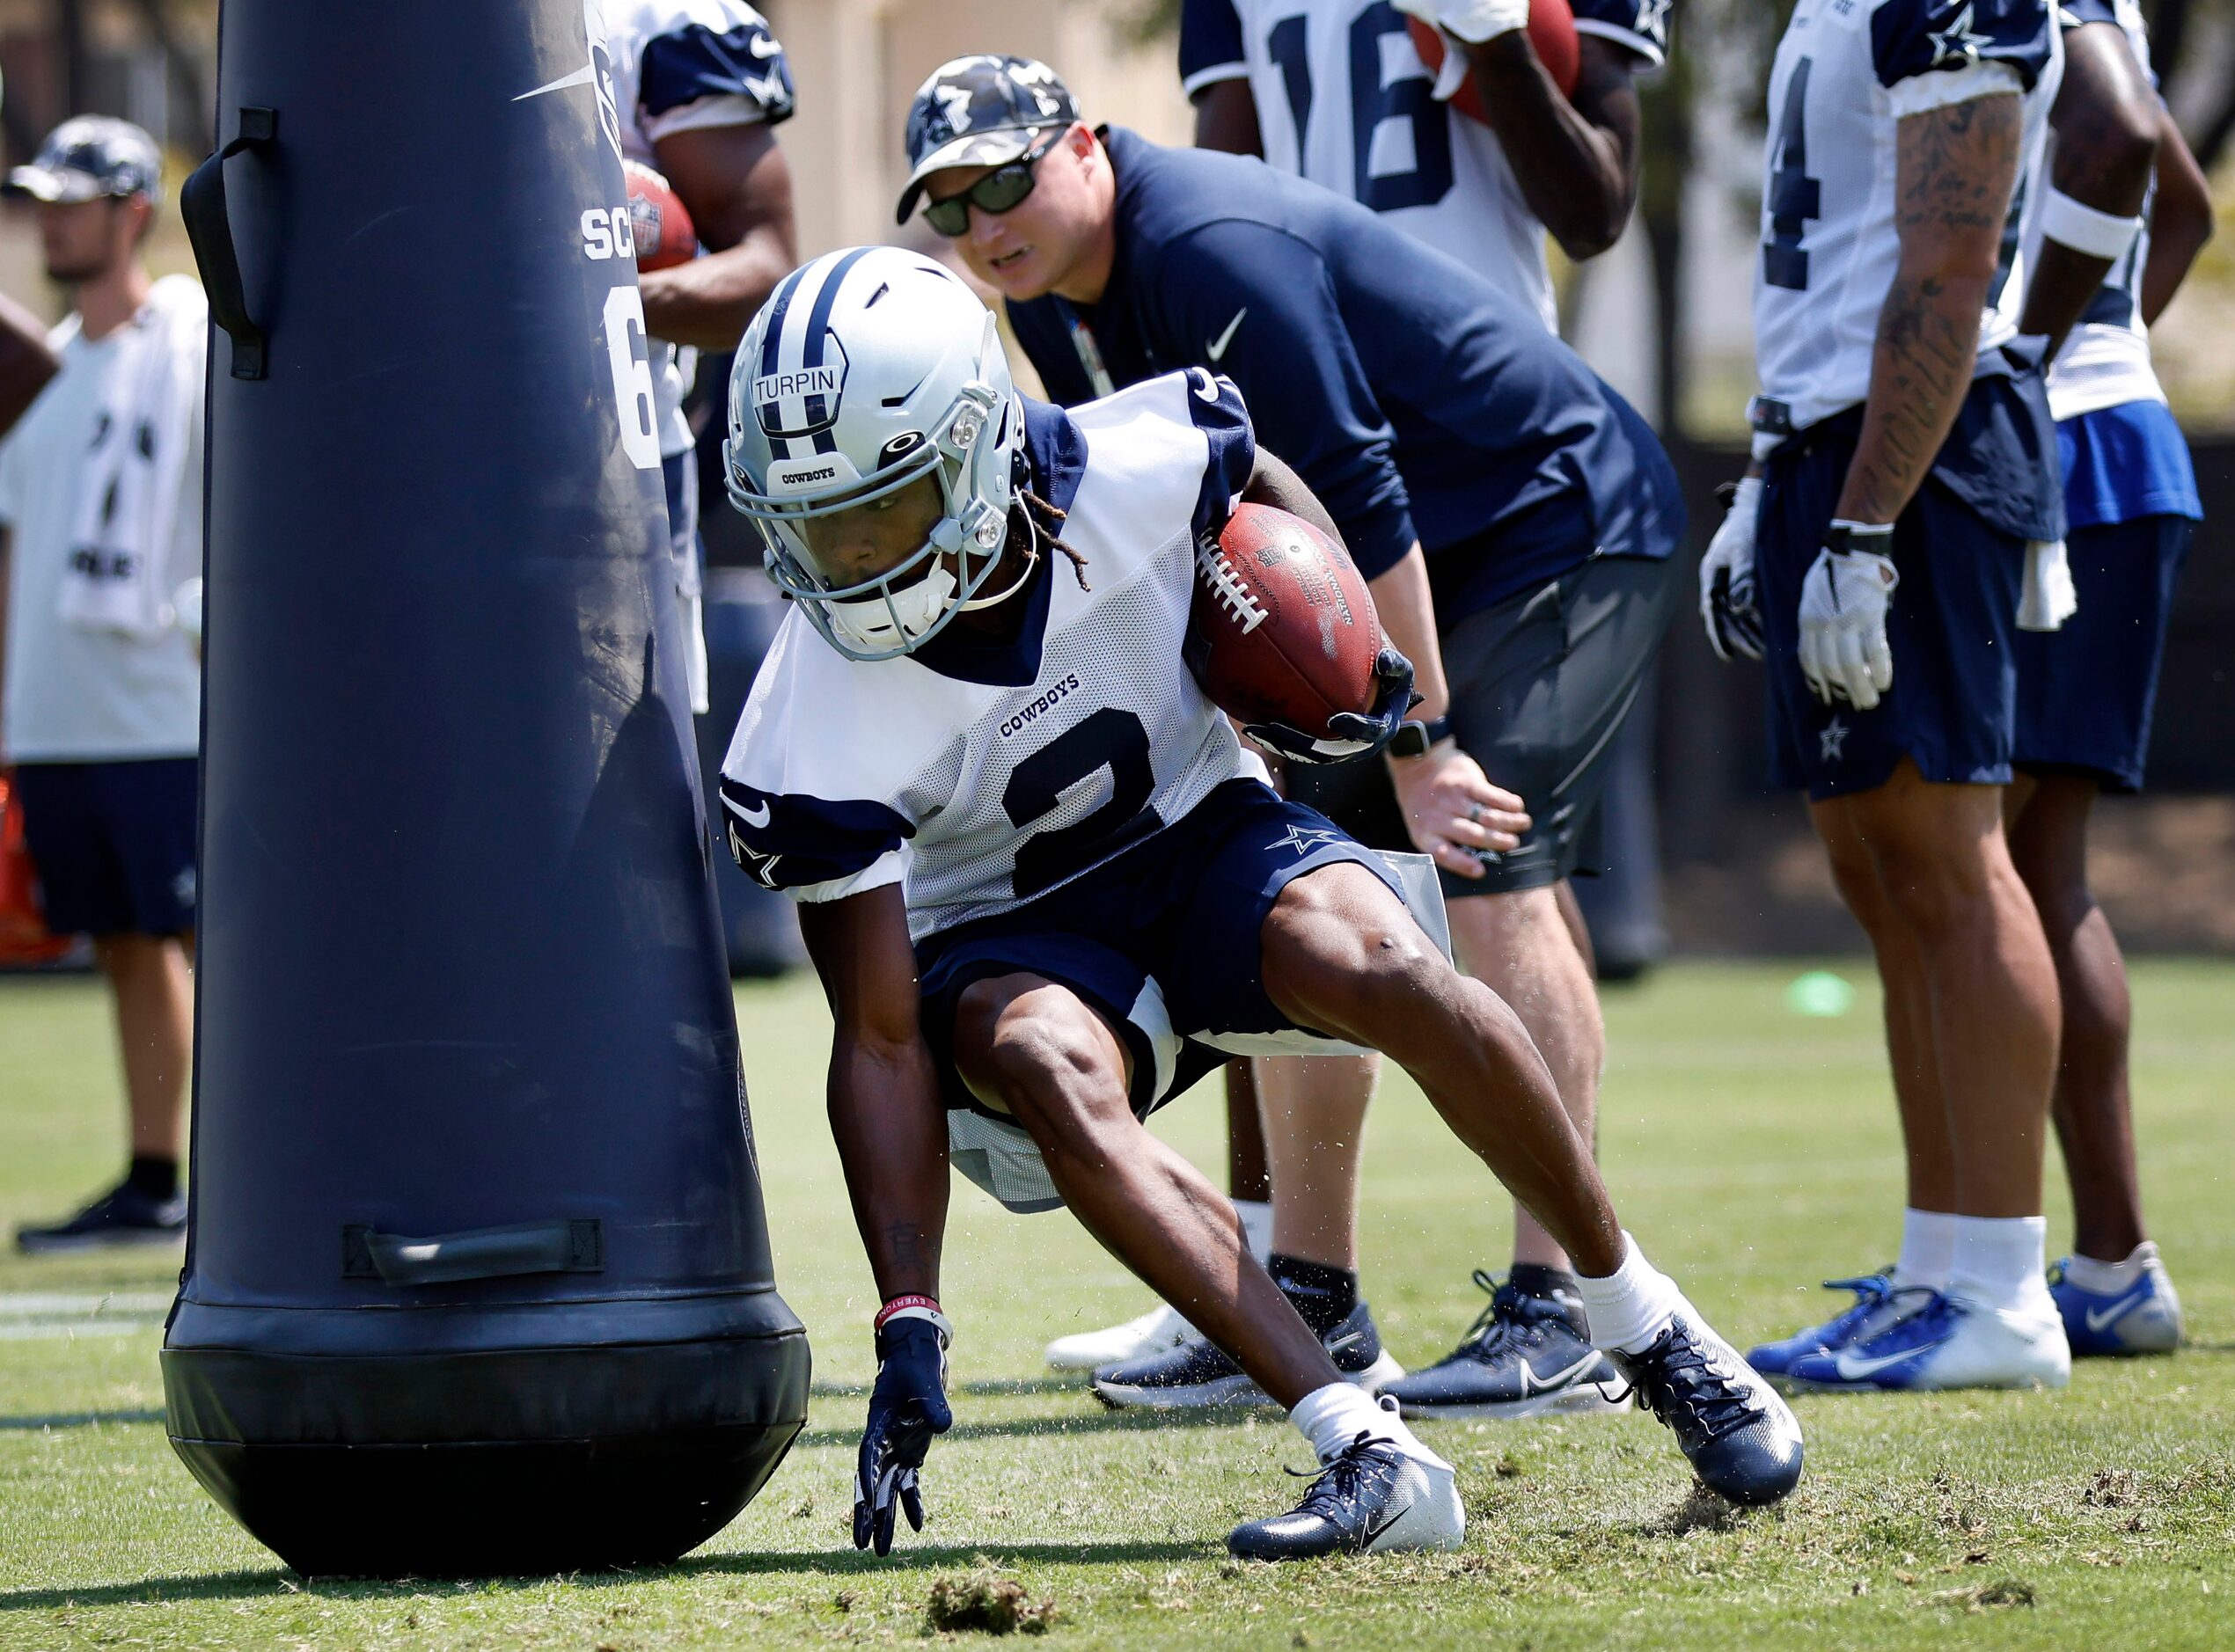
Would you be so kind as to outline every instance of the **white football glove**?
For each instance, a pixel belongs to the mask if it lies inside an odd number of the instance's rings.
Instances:
[[[1843,698],[1859,711],[1872,710],[1893,684],[1894,666],[1886,619],[1900,576],[1889,555],[1894,530],[1891,524],[1865,524],[1834,520],[1824,545],[1805,579],[1799,605],[1799,664],[1812,691],[1827,705]]]
[[[1726,516],[1714,535],[1699,567],[1700,612],[1712,651],[1726,663],[1737,656],[1759,662],[1763,654],[1762,627],[1755,594],[1755,546],[1763,484],[1758,476],[1747,476],[1733,486]]]
[[[2078,608],[2076,587],[2071,574],[2065,540],[2027,542],[2018,625],[2021,629],[2043,632],[2055,632]]]
[[[1447,34],[1469,44],[1480,44],[1501,34],[1527,27],[1530,12],[1530,0],[1392,0],[1395,9],[1440,28]]]

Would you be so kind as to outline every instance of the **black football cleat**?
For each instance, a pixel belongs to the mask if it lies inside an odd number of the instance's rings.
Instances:
[[[1228,1549],[1239,1559],[1268,1561],[1306,1560],[1333,1554],[1458,1549],[1464,1538],[1466,1520],[1451,1468],[1411,1458],[1393,1443],[1361,1431],[1345,1451],[1325,1463],[1297,1508],[1286,1514],[1243,1524],[1229,1534]]]
[[[1670,1428],[1699,1480],[1708,1489],[1733,1503],[1755,1506],[1774,1502],[1792,1492],[1802,1475],[1803,1444],[1797,1421],[1782,1398],[1687,1305],[1642,1353],[1610,1350],[1610,1357],[1630,1383],[1637,1403]]]
[[[172,1245],[182,1242],[186,1233],[187,1201],[183,1194],[157,1200],[124,1182],[96,1200],[68,1219],[52,1224],[23,1226],[16,1234],[18,1248],[27,1254],[54,1254],[103,1248]]]
[[[1550,1414],[1608,1412],[1621,1409],[1627,1395],[1616,1368],[1586,1338],[1580,1301],[1567,1294],[1533,1294],[1477,1268],[1474,1281],[1492,1297],[1456,1349],[1440,1363],[1389,1384],[1381,1392],[1397,1400],[1404,1414],[1459,1420],[1517,1420]]]
[[[1172,1349],[1096,1371],[1091,1386],[1096,1396],[1112,1408],[1139,1407],[1174,1409],[1270,1403],[1260,1389],[1227,1355],[1198,1334]],[[1383,1349],[1367,1303],[1360,1301],[1352,1313],[1321,1339],[1330,1356],[1346,1379],[1373,1393],[1404,1373],[1402,1366]]]

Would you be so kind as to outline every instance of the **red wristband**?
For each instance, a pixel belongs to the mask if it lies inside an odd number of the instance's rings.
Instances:
[[[944,1323],[944,1316],[936,1299],[922,1294],[904,1294],[887,1300],[874,1319],[873,1331],[882,1330],[888,1322],[905,1310],[911,1308],[927,1310]]]

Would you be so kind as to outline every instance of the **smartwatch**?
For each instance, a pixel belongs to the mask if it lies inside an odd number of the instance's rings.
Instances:
[[[1433,746],[1451,736],[1451,721],[1446,713],[1427,720],[1408,720],[1402,722],[1387,749],[1391,756],[1403,758],[1413,758],[1425,756]]]

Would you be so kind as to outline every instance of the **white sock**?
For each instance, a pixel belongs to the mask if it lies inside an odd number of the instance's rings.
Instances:
[[[1625,1253],[1622,1265],[1613,1276],[1601,1279],[1578,1274],[1579,1284],[1586,1311],[1592,1342],[1599,1349],[1638,1352],[1648,1347],[1684,1301],[1674,1282],[1652,1267],[1633,1239],[1624,1232]]]
[[[2152,1241],[2144,1241],[2121,1261],[2107,1262],[2074,1254],[2064,1263],[2065,1278],[2080,1289],[2098,1295],[2121,1294],[2141,1282],[2150,1263],[2158,1261],[2158,1249]]]
[[[1262,1265],[1266,1263],[1271,1254],[1273,1221],[1272,1206],[1269,1202],[1231,1199],[1231,1202],[1240,1220],[1246,1246],[1252,1256]]]
[[[1289,1415],[1322,1463],[1329,1461],[1350,1446],[1360,1433],[1390,1442],[1416,1460],[1449,1471],[1452,1466],[1418,1441],[1397,1413],[1393,1401],[1384,1404],[1354,1384],[1338,1381],[1309,1393],[1292,1410]]]
[[[1956,1246],[1956,1217],[1950,1214],[1912,1208],[1904,1209],[1900,1257],[1893,1274],[1895,1288],[1924,1288],[1945,1291],[1953,1272]]]
[[[1988,1308],[2039,1315],[2055,1314],[2044,1276],[2046,1217],[1986,1218],[1953,1217],[1956,1241],[1951,1290]]]

